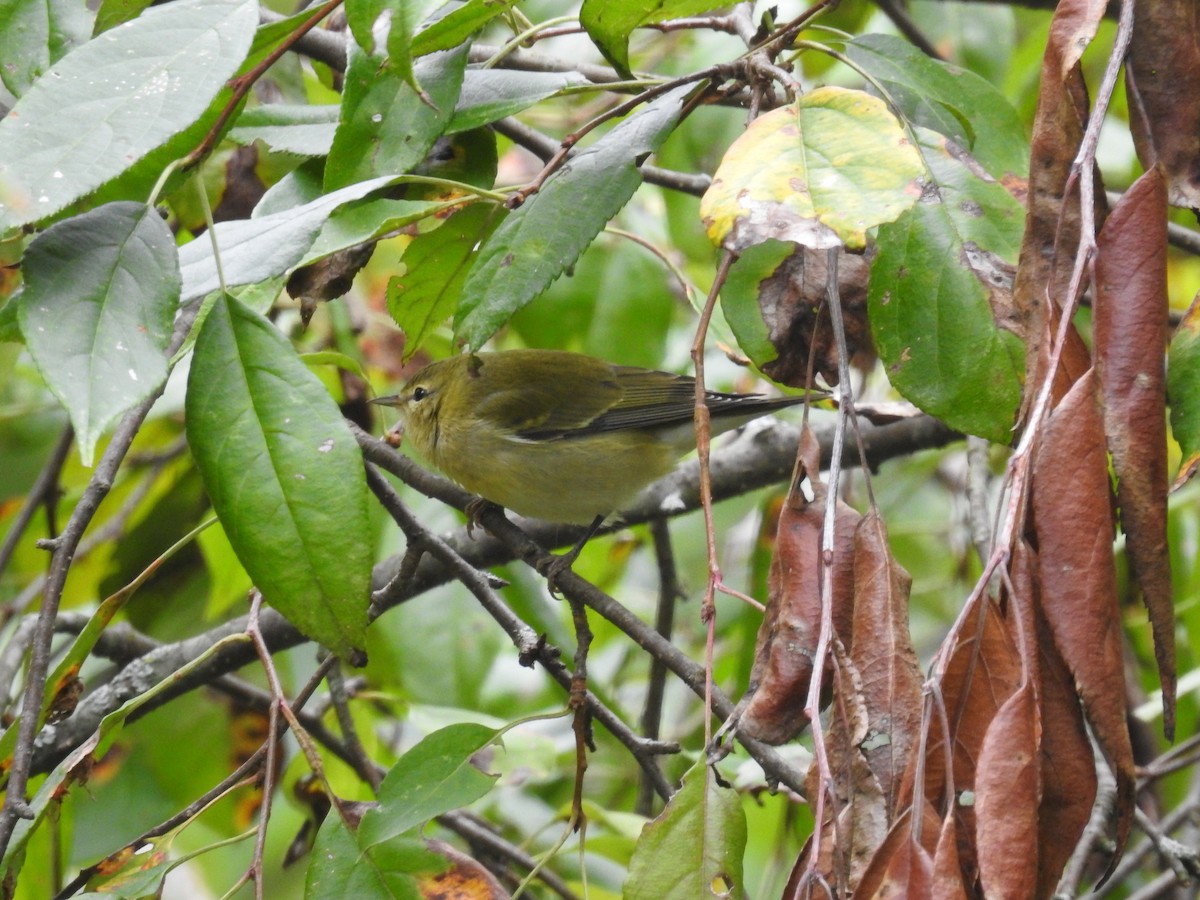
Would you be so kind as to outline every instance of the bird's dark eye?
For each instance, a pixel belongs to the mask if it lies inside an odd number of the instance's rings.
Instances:
[[[412,396],[414,401],[420,401],[429,396],[429,390],[423,387],[418,387],[414,389]]]

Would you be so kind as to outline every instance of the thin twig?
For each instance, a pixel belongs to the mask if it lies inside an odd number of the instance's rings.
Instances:
[[[654,519],[649,526],[653,541],[659,580],[659,589],[655,625],[656,632],[669,642],[672,638],[674,618],[676,604],[682,595],[668,525],[664,519]],[[641,720],[642,733],[649,739],[658,740],[660,736],[663,702],[667,671],[665,664],[656,657],[651,656],[645,703]],[[644,816],[651,816],[655,791],[649,779],[643,774],[635,811]]]
[[[0,812],[0,857],[6,852],[18,819],[31,815],[25,796],[44,696],[54,627],[67,577],[82,536],[113,484],[117,472],[151,408],[165,389],[165,382],[122,418],[61,534],[50,545],[53,552],[30,654],[18,731],[3,808]],[[183,343],[194,319],[195,312],[183,312],[176,320],[173,334],[164,356],[169,360]]]
[[[59,477],[72,445],[74,434],[72,426],[66,425],[46,462],[26,496],[24,502],[13,519],[0,550],[0,574],[6,569],[19,542],[39,506],[44,503],[51,504],[57,502],[57,489]],[[0,627],[12,613],[7,604],[0,616]]]
[[[373,466],[367,465],[368,486],[411,541],[419,541],[431,556],[438,558],[475,597],[484,609],[503,629],[517,648],[520,662],[525,665],[540,664],[559,684],[570,692],[576,687],[573,676],[559,658],[559,652],[519,618],[495,593],[486,577],[460,556],[447,542],[425,530],[402,502],[392,487]],[[588,711],[627,748],[664,800],[671,795],[671,787],[658,768],[657,755],[678,752],[678,745],[640,738],[591,692],[585,690],[583,695]],[[484,512],[480,522],[490,530],[495,517],[515,529],[498,508]],[[555,558],[538,548],[548,562]]]

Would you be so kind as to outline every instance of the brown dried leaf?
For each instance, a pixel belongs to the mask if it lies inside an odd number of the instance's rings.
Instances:
[[[821,622],[821,536],[828,488],[818,480],[819,462],[812,459],[815,441],[810,432],[807,442],[802,438],[801,452],[812,488],[813,500],[809,503],[795,483],[781,514],[770,572],[767,612],[760,627],[746,701],[739,728],[750,737],[775,745],[790,740],[809,724],[804,709],[812,675]],[[860,517],[856,511],[838,499],[833,560],[833,622],[835,635],[848,640],[852,625],[854,595],[853,574],[853,536]]]
[[[1102,389],[1104,428],[1118,483],[1118,501],[1131,569],[1149,613],[1164,701],[1164,730],[1169,741],[1174,736],[1176,668],[1172,592],[1167,527],[1168,474],[1164,356],[1168,338],[1166,183],[1160,170],[1155,167],[1138,179],[1116,206],[1098,236],[1095,266],[1094,333],[1097,368]]]
[[[1042,713],[1042,736],[1040,750],[1042,795],[1038,813],[1038,882],[1035,897],[1047,897],[1052,894],[1071,855],[1089,820],[1097,790],[1094,756],[1086,731],[1082,711],[1068,670],[1055,644],[1043,611],[1035,577],[1038,563],[1032,548],[1023,540],[1017,547],[1013,579],[1019,590],[1026,579],[1032,591],[1025,593],[1034,599],[1035,637],[1038,650],[1038,695]]]
[[[1045,350],[1055,299],[1064,295],[1074,253],[1061,248],[1075,248],[1080,234],[1078,196],[1066,198],[1066,187],[1088,115],[1087,91],[1079,65],[1079,58],[1095,33],[1106,6],[1105,0],[1064,0],[1056,6],[1042,66],[1040,88],[1032,138],[1026,226],[1015,279],[1013,300],[1017,318],[1026,341],[1026,385],[1041,384],[1047,361]],[[1068,387],[1056,373],[1056,397]],[[1026,404],[1036,391],[1027,391]]]
[[[850,656],[861,677],[869,730],[861,748],[885,795],[889,817],[895,813],[897,792],[921,725],[923,679],[909,633],[908,610],[911,576],[893,560],[888,547],[886,526],[874,509],[859,524],[854,534],[854,622]]]
[[[769,338],[778,353],[777,359],[763,365],[764,373],[779,383],[797,387],[805,387],[811,353],[815,370],[831,385],[838,385],[838,355],[826,304],[827,252],[797,245],[795,251],[760,285],[759,304],[762,318],[768,329]],[[867,314],[867,292],[870,264],[869,256],[849,253],[839,250],[838,279],[848,349],[854,364],[868,369],[874,362],[875,356]]]
[[[831,790],[834,803],[828,806],[820,843],[821,857],[810,867],[811,839],[795,862],[789,884],[794,888],[811,867],[842,895],[848,895],[861,880],[876,851],[887,835],[890,823],[882,787],[859,747],[867,733],[867,709],[864,703],[860,676],[840,642],[835,640],[834,648],[836,664],[834,700],[825,742],[828,764],[833,777],[832,784],[823,786]],[[814,760],[806,780],[807,793],[811,798],[821,789],[819,765]]]
[[[940,900],[966,900],[968,894],[963,882],[963,872],[958,851],[959,837],[959,820],[953,809],[944,817],[933,858],[932,885],[932,896]]]
[[[1113,527],[1106,453],[1093,372],[1089,372],[1074,385],[1045,423],[1035,463],[1031,492],[1038,549],[1038,570],[1042,604],[1053,640],[1073,677],[1088,720],[1117,781],[1116,857],[1120,856],[1131,824],[1134,778],[1132,751],[1127,727],[1120,613],[1117,602],[1112,544]]]
[[[941,690],[952,736],[952,778],[948,778],[945,765],[946,754],[942,723],[935,718],[929,729],[924,766],[925,778],[924,797],[940,810],[957,806],[962,791],[975,791],[976,761],[990,723],[1004,703],[1018,689],[1022,674],[1020,658],[994,602],[982,597],[977,603],[983,605],[969,621],[947,663],[941,683]],[[912,795],[911,777],[916,761],[914,757],[901,792],[902,802]],[[973,812],[970,807],[961,807],[962,814],[973,827]]]
[[[923,763],[924,774],[923,797],[938,810],[948,810],[957,820],[957,851],[964,884],[974,883],[977,871],[975,843],[975,807],[961,802],[963,795],[976,789],[977,763],[987,731],[1001,707],[1018,688],[1022,679],[1021,659],[996,604],[981,596],[947,663],[940,684],[948,725],[936,713],[929,727]],[[910,803],[914,795],[914,779],[920,759],[914,753],[900,790],[900,803]],[[945,730],[948,726],[952,740],[952,772],[946,772]]]
[[[912,808],[907,809],[902,812],[876,853],[853,895],[853,900],[884,900],[906,898],[916,900],[937,896],[932,893],[933,852],[940,825],[937,815],[930,804],[924,803],[919,838],[914,835],[912,824]]]
[[[419,889],[423,900],[506,900],[511,896],[491,872],[478,861],[444,842],[431,840],[426,842],[429,849],[445,858],[449,864],[449,868],[441,873],[421,875],[419,879]]]
[[[1199,14],[1194,0],[1137,0],[1134,4],[1134,23],[1126,70],[1126,83],[1130,109],[1130,126],[1138,156],[1147,170],[1159,163],[1168,175],[1171,205],[1197,209],[1200,205],[1200,94],[1195,89],[1196,72],[1200,70]]]
[[[1032,679],[1020,687],[999,710],[984,739],[977,765],[976,840],[981,882],[987,897],[1027,900],[1033,897],[1037,881],[1038,835],[1037,821],[1040,793],[1038,762],[1041,726],[1034,684]]]

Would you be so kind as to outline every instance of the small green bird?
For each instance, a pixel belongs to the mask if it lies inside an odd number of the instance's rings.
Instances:
[[[514,350],[463,355],[436,362],[419,371],[399,393],[373,402],[398,408],[405,437],[430,464],[471,492],[521,515],[564,523],[589,524],[628,505],[642,489],[671,470],[679,458],[694,447],[694,378],[641,368],[616,365],[583,354],[545,350]],[[751,419],[825,394],[778,398],[707,391],[713,435],[731,430]]]

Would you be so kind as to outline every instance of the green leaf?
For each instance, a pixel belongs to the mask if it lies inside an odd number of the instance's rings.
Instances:
[[[425,737],[396,763],[380,785],[379,804],[364,815],[359,832],[360,843],[365,847],[377,845],[406,833],[438,815],[464,806],[484,796],[491,788],[498,776],[484,773],[471,762],[473,756],[496,740],[498,734],[496,730],[472,723],[463,723],[445,727]]]
[[[742,859],[747,837],[747,824],[739,795],[731,788],[718,786],[713,772],[701,762],[684,776],[683,785],[659,816],[645,826],[633,852],[623,896],[628,900],[691,900],[702,897],[743,896],[746,892]]]
[[[1190,478],[1200,465],[1200,300],[1193,302],[1177,329],[1170,343],[1168,355],[1167,390],[1170,407],[1170,420],[1173,436],[1180,446],[1182,457],[1179,473],[1174,484],[1175,489]]]
[[[381,174],[395,175],[407,172],[421,162],[450,121],[462,84],[467,55],[467,47],[423,57],[413,69],[426,96],[422,95],[379,58],[358,51],[351,45],[341,115],[325,171],[325,189],[337,188]]]
[[[769,112],[755,120],[727,151],[701,204],[701,215],[712,242],[737,252],[768,238],[792,241],[818,250],[843,245],[854,250],[865,246],[867,229],[896,219],[921,196],[917,181],[923,170],[921,159],[903,128],[882,101],[863,92],[824,86],[805,94],[796,104]]]
[[[135,18],[151,5],[154,0],[101,0],[97,13],[93,33],[97,35]]]
[[[792,242],[769,240],[750,246],[739,255],[731,267],[721,293],[722,307],[727,322],[735,334],[739,347],[759,369],[778,358],[778,352],[770,337],[770,331],[763,318],[760,305],[761,286],[797,248]]]
[[[446,128],[447,134],[465,131],[491,123],[525,109],[570,87],[589,83],[577,73],[557,73],[496,69],[467,69],[456,108],[449,124]]]
[[[847,45],[846,53],[851,60],[882,83],[903,114],[915,124],[937,131],[971,152],[972,156],[994,177],[1016,176],[1022,178],[1028,174],[1029,145],[1025,127],[1015,110],[1000,91],[987,81],[969,70],[927,56],[907,41],[891,35],[869,34],[858,37]]]
[[[0,124],[0,230],[43,220],[117,175],[199,117],[245,57],[254,32],[258,4],[244,0],[183,0],[148,10],[136,20],[112,30],[72,51],[35,83]]]
[[[24,339],[20,331],[18,315],[20,292],[0,303],[0,342],[6,342],[23,343]]]
[[[404,358],[409,358],[422,346],[429,335],[452,315],[457,305],[473,256],[474,248],[489,235],[501,219],[502,211],[488,204],[475,203],[456,213],[437,229],[415,237],[404,252],[401,262],[405,269],[403,274],[391,276],[387,288],[387,308],[405,335]]]
[[[218,296],[197,337],[186,396],[187,437],[214,508],[240,561],[269,602],[306,635],[350,659],[364,646],[372,554],[362,457],[335,403],[273,324],[234,299]]]
[[[454,134],[478,128],[525,109],[570,87],[588,83],[576,73],[550,73],[492,69],[466,69],[461,93],[445,134]],[[315,157],[329,154],[338,122],[339,108],[331,105],[315,106],[284,104],[270,104],[245,110],[229,133],[231,140],[244,144],[259,140],[275,151]]]
[[[382,851],[378,853],[364,851],[338,815],[330,814],[322,825],[312,851],[306,877],[304,897],[314,900],[422,900],[422,893],[413,872],[422,870],[415,863],[420,857],[419,842],[406,841],[399,852],[407,851],[401,859]],[[424,871],[437,871],[445,866],[444,860],[428,851],[423,851],[425,855]]]
[[[339,107],[332,105],[314,106],[286,104],[269,104],[247,109],[238,117],[237,123],[229,132],[230,139],[242,144],[249,144],[257,140],[261,141],[274,151],[291,153],[303,156],[323,156],[329,152],[338,121]]]
[[[426,218],[445,205],[433,202],[402,200],[386,198],[368,198],[346,204],[329,216],[300,264],[305,265],[336,252],[379,237]]]
[[[214,229],[182,247],[179,254],[183,282],[182,299],[186,301],[205,296],[221,287],[212,247],[213,233],[220,251],[220,259],[226,287],[257,282],[279,275],[296,265],[310,248],[330,214],[341,205],[360,198],[391,183],[391,179],[381,178],[353,185],[319,197],[298,207],[280,210],[255,218],[218,223]]]
[[[215,127],[219,139],[227,132],[233,118],[221,122],[224,112],[233,101],[233,92],[229,85],[239,77],[247,74],[264,61],[265,57],[312,14],[303,11],[294,16],[262,25],[255,31],[250,50],[232,78],[225,82],[203,111],[185,128],[164,141],[132,165],[74,204],[77,211],[107,202],[131,199],[141,201],[155,188],[166,167],[194,151]],[[168,176],[160,192],[165,196],[178,190],[192,173],[176,167]]]
[[[571,157],[534,195],[505,219],[482,248],[466,280],[455,321],[456,335],[477,349],[518,310],[543,291],[575,261],[613,215],[623,207],[641,183],[640,163],[658,148],[679,119],[683,101],[692,88],[684,87],[671,91],[614,128],[586,150]]]
[[[974,170],[952,150],[943,137],[922,131],[921,147],[934,179],[924,199],[896,222],[879,228],[867,299],[872,335],[893,386],[914,404],[955,428],[1002,443],[1009,443],[1024,374],[1023,345],[1016,335],[1000,328],[1011,291],[1011,265],[1016,259],[1023,227],[1023,209],[1002,186]]]
[[[21,97],[39,77],[73,47],[86,42],[90,35],[91,22],[85,5],[71,0],[0,0],[0,81],[16,97]]]
[[[459,6],[417,33],[410,44],[412,57],[424,56],[432,52],[451,49],[461,44],[494,19],[504,14],[517,4],[517,0],[467,0]]]
[[[580,10],[580,23],[605,57],[625,78],[630,76],[628,53],[629,37],[635,29],[644,25],[697,14],[726,4],[709,0],[655,0],[651,4],[641,0],[584,0]]]
[[[118,418],[161,386],[167,375],[166,350],[179,297],[180,281],[178,257],[172,233],[155,210],[142,204],[118,202],[56,224],[31,243],[22,265],[27,284],[20,301],[19,318],[29,351],[48,386],[71,415],[84,465],[91,465],[97,440]]]

